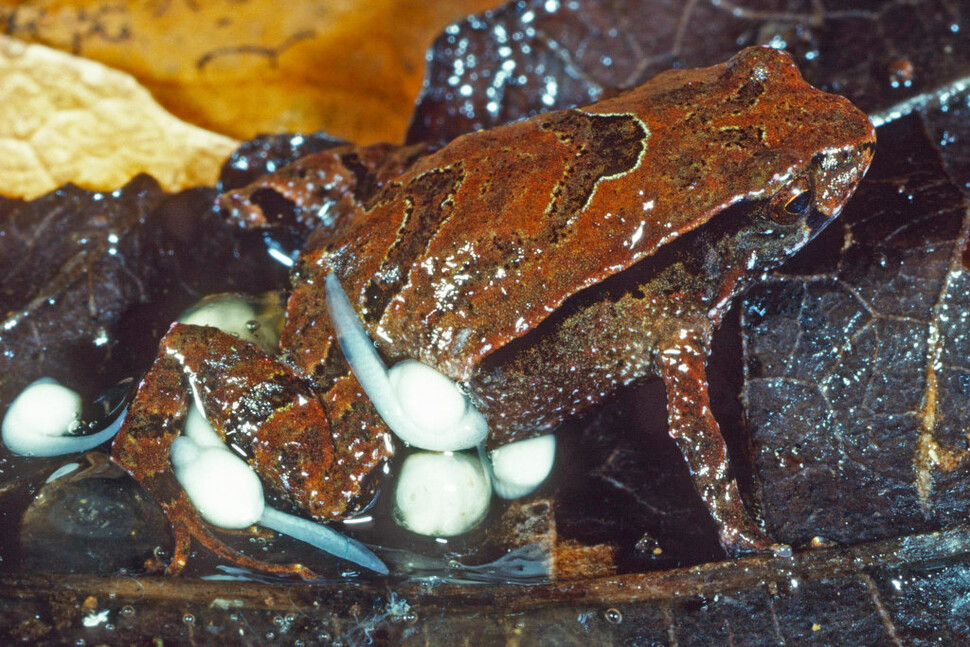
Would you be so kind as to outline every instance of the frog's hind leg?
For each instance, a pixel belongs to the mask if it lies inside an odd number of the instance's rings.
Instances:
[[[722,547],[732,556],[753,552],[770,552],[780,555],[790,554],[790,547],[775,543],[751,517],[745,508],[736,481],[731,474],[727,448],[710,405],[706,371],[707,354],[704,350],[706,346],[701,339],[686,339],[659,352],[660,373],[666,387],[669,431],[686,461],[696,490],[719,527],[719,536]]]
[[[280,574],[296,574],[309,580],[314,574],[299,564],[272,565],[262,562],[230,548],[213,534],[182,489],[168,463],[170,446],[178,434],[169,431],[181,427],[184,422],[188,391],[183,389],[152,391],[152,384],[158,382],[158,373],[166,371],[156,366],[146,377],[124,426],[115,441],[112,453],[113,459],[130,473],[153,497],[159,504],[170,523],[174,538],[174,551],[166,567],[157,556],[149,566],[150,571],[164,569],[167,574],[176,575],[182,571],[188,559],[193,539],[218,556],[239,566],[260,572],[274,572]],[[163,393],[165,397],[154,400],[158,407],[149,402],[152,396]]]
[[[239,360],[263,356],[259,349],[215,329],[175,324],[162,341],[158,357],[140,385],[125,421],[112,447],[112,459],[131,474],[157,501],[171,524],[175,540],[174,553],[165,571],[176,575],[186,565],[192,538],[217,555],[237,565],[257,571],[313,577],[313,572],[299,564],[271,564],[250,557],[231,548],[213,534],[209,526],[201,517],[176,479],[171,464],[171,445],[184,427],[188,407],[192,405],[192,388],[187,381],[208,377],[208,389],[196,389],[210,394],[217,387],[211,383],[228,381],[242,387],[243,381],[252,390],[268,390],[265,372],[246,373],[252,366]],[[323,422],[323,426],[305,431],[317,435],[326,431],[326,421],[318,401],[300,391],[301,406],[287,406],[282,400],[283,388],[277,388],[274,404],[287,410],[283,417]],[[329,465],[329,446],[316,454],[324,468]],[[223,368],[222,378],[214,378],[207,372],[215,362]],[[247,411],[249,424],[253,426],[258,413]],[[279,370],[276,360],[266,358],[272,367]],[[273,417],[268,409],[262,412],[265,417]],[[263,463],[270,460],[270,456],[262,456]],[[221,395],[229,398],[224,389]],[[282,381],[277,375],[277,386]],[[310,408],[309,414],[301,409]]]
[[[180,520],[186,497],[172,473],[169,457],[171,445],[184,425],[189,401],[189,392],[183,381],[181,369],[172,358],[164,354],[158,357],[140,385],[122,427],[112,445],[112,459],[141,484],[154,498],[168,518],[173,531],[175,541],[173,556],[166,570],[175,575],[184,567],[189,553],[191,534],[189,526]],[[153,568],[162,568],[159,560]]]

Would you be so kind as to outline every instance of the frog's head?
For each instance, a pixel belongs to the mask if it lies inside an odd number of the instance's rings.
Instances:
[[[757,133],[760,141],[745,148],[746,158],[738,157],[730,161],[738,186],[748,186],[748,191],[740,201],[749,206],[744,221],[725,225],[740,227],[734,233],[737,257],[751,270],[762,271],[778,264],[803,246],[840,214],[870,166],[875,151],[876,135],[871,121],[846,98],[818,90],[804,81],[788,55],[774,50],[752,48],[742,52],[726,66],[721,80],[735,89],[727,102],[723,101],[709,140],[727,156],[737,152],[738,146],[732,139],[740,129]],[[750,98],[744,110],[737,106],[740,96],[753,96],[757,93],[750,87],[763,83],[757,102]]]
[[[669,70],[627,95],[599,103],[585,111],[605,115],[633,110],[648,134],[639,164],[627,177],[640,188],[657,226],[638,241],[647,253],[650,245],[662,245],[676,236],[714,225],[726,233],[739,224],[728,213],[737,214],[736,206],[758,205],[758,213],[768,217],[763,229],[784,233],[778,247],[791,253],[839,214],[869,167],[875,147],[875,131],[867,116],[844,97],[821,91],[805,81],[789,54],[768,47],[752,47],[742,51],[726,63],[701,70]],[[787,255],[780,252],[766,254],[777,258]]]
[[[766,270],[782,262],[810,241],[840,214],[868,167],[874,150],[874,142],[865,142],[858,145],[819,152],[802,168],[794,168],[790,176],[774,194],[754,202],[736,238],[737,251],[746,256],[750,269]],[[757,250],[755,259],[751,257],[750,250]]]

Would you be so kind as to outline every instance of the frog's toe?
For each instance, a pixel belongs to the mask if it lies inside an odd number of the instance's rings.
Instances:
[[[240,567],[258,572],[282,575],[298,575],[304,579],[315,579],[317,574],[300,563],[289,563],[275,564],[260,560],[233,549],[215,535],[184,493],[180,493],[176,500],[166,508],[166,513],[171,521],[175,538],[175,549],[173,557],[165,572],[170,575],[176,575],[183,569],[188,558],[192,539],[218,557]]]
[[[779,557],[791,557],[792,551],[789,545],[775,541],[759,528],[752,525],[752,528],[745,529],[723,526],[720,533],[720,542],[729,557],[734,558],[752,554],[769,554]]]
[[[186,564],[188,559],[191,543],[192,534],[188,527],[179,522],[172,525],[172,529],[174,536],[174,551],[171,559],[164,568],[166,575],[177,575],[182,571]],[[154,559],[161,563],[160,557],[156,554]]]

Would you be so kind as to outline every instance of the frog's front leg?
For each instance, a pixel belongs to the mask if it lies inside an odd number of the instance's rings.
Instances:
[[[318,486],[326,481],[334,456],[327,418],[318,399],[289,367],[268,356],[257,347],[212,328],[175,324],[161,342],[159,355],[140,386],[124,424],[112,448],[112,458],[145,487],[158,502],[171,523],[175,537],[175,553],[166,571],[176,574],[185,566],[192,538],[217,555],[243,567],[265,572],[290,573],[308,577],[313,573],[299,564],[268,564],[239,553],[218,540],[196,510],[173,474],[170,456],[172,443],[182,430],[193,391],[199,397],[214,427],[236,452],[243,453],[267,486],[317,516],[331,515],[344,499],[329,500],[323,495],[330,490]]]
[[[682,330],[677,341],[661,350],[658,357],[659,371],[666,387],[669,432],[687,463],[695,488],[718,525],[721,544],[731,557],[748,552],[771,552],[781,555],[790,553],[790,548],[772,541],[746,511],[736,481],[730,473],[730,463],[726,445],[711,409],[706,371],[707,346],[701,334]]]

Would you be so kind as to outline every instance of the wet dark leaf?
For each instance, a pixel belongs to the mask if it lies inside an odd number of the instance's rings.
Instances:
[[[267,254],[265,245],[260,235],[229,224],[215,206],[218,189],[208,187],[188,190],[168,197],[151,215],[160,230],[156,248],[163,257],[161,276],[168,290],[165,296],[165,309],[152,314],[155,324],[167,329],[169,323],[191,304],[208,294],[236,291],[252,294],[283,288],[286,283],[286,269]],[[236,152],[231,159],[257,167],[262,163],[261,152],[256,150],[251,158],[248,152]],[[248,145],[240,147],[244,151]]]
[[[786,49],[796,57],[806,79],[815,86],[847,96],[865,111],[882,110],[916,94],[926,92],[967,74],[970,67],[970,37],[961,23],[961,5],[957,0],[910,3],[896,1],[832,3],[762,0],[744,3],[614,0],[522,0],[451,26],[433,45],[426,83],[408,133],[408,141],[449,140],[463,133],[491,127],[544,111],[588,104],[610,90],[635,86],[667,69],[701,67],[722,62],[745,46],[764,44]]]
[[[106,455],[93,452],[75,470],[44,485],[24,515],[19,531],[21,546],[26,558],[19,566],[26,572],[38,571],[68,573],[114,574],[123,569],[138,572],[159,546],[165,547],[168,542],[167,523],[158,505],[118,467],[109,462]]]
[[[913,115],[880,128],[877,162],[839,222],[776,277],[751,291],[743,304],[747,382],[745,394],[767,522],[783,540],[802,544],[816,535],[846,543],[959,524],[970,508],[967,426],[970,419],[970,276],[964,263],[968,227],[966,199],[955,179],[970,179],[962,168],[944,163],[920,116]],[[965,123],[957,114],[950,125]]]
[[[667,433],[666,404],[662,382],[654,380],[611,403],[603,411],[568,423],[559,433],[559,477],[556,490],[556,526],[560,537],[576,540],[586,545],[613,544],[617,547],[620,571],[654,570],[717,560],[724,556],[717,539],[716,527],[694,491],[684,461]]]
[[[305,156],[347,143],[322,132],[306,135],[287,134],[263,135],[242,143],[225,162],[222,167],[219,180],[218,189],[222,192],[247,185],[262,176],[273,172],[282,166]]]
[[[0,202],[0,309],[3,319],[0,337],[0,408],[5,409],[10,400],[28,383],[42,376],[52,377],[88,396],[125,375],[105,375],[105,365],[116,345],[115,332],[122,315],[134,304],[149,300],[157,270],[153,240],[145,225],[148,213],[165,197],[156,181],[142,175],[112,194],[93,193],[69,185],[31,202],[11,200]]]

